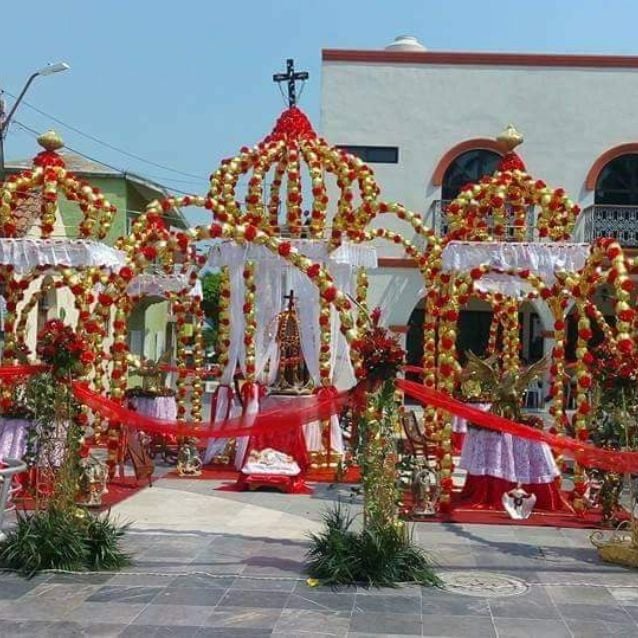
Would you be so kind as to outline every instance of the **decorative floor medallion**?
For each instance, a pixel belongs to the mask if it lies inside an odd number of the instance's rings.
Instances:
[[[514,596],[523,594],[529,589],[528,585],[522,580],[506,575],[487,572],[444,572],[438,574],[443,583],[441,588],[446,591],[460,595],[491,598]]]

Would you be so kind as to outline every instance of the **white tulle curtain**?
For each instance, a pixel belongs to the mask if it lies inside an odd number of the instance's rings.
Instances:
[[[319,294],[316,285],[302,272],[291,267],[287,272],[288,288],[294,291],[300,331],[300,343],[302,352],[310,377],[316,386],[320,381],[319,362],[320,344],[319,319]]]
[[[263,263],[259,263],[255,273],[256,293],[256,317],[257,329],[255,337],[255,354],[256,376],[258,382],[268,386],[274,383],[277,374],[279,358],[279,350],[277,342],[277,319],[283,305],[282,276],[281,269],[274,259]]]
[[[332,307],[331,316],[331,357],[332,383],[340,389],[346,389],[352,387],[355,383],[355,377],[349,354],[349,347],[341,329],[341,324],[338,311]],[[356,270],[351,264],[343,263],[337,263],[329,267],[336,285],[340,290],[349,296],[353,296],[353,292],[356,286]]]

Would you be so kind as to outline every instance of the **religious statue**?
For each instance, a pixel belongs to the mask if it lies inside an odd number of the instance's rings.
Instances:
[[[107,491],[107,470],[106,465],[101,462],[92,454],[80,460],[79,490],[77,504],[88,507],[99,507],[102,503],[102,497]]]
[[[518,370],[502,372],[494,356],[484,360],[468,350],[467,354],[468,362],[461,375],[461,387],[467,390],[470,383],[470,391],[478,386],[479,394],[486,394],[492,404],[491,412],[516,421],[522,421],[521,407],[523,395],[531,383],[543,373],[547,365],[547,360],[544,358],[522,370]]]
[[[277,339],[280,355],[277,377],[272,391],[277,394],[309,394],[312,390],[312,384],[301,348],[301,342],[298,318],[295,306],[295,299],[292,289],[289,295],[283,297],[288,300],[287,308],[278,315]]]
[[[411,490],[413,502],[412,513],[417,516],[436,516],[438,499],[440,491],[438,477],[436,471],[428,466],[428,462],[426,458],[418,458],[413,469],[411,481]]]
[[[528,493],[519,481],[515,488],[503,494],[502,501],[504,509],[513,520],[524,520],[530,517],[537,499],[536,495]]]
[[[180,477],[200,476],[202,472],[202,464],[196,444],[196,439],[188,437],[186,437],[179,449],[177,459],[177,472]]]
[[[261,450],[251,450],[242,471],[245,474],[263,474],[287,476],[297,476],[301,471],[299,466],[292,456],[271,448],[265,448]]]
[[[150,359],[141,359],[134,355],[129,354],[127,358],[129,366],[142,378],[142,393],[153,396],[163,394],[166,390],[167,367],[171,358],[171,351],[166,351],[155,363]]]

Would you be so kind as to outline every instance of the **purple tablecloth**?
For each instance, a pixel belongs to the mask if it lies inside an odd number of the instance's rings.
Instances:
[[[26,433],[32,422],[24,419],[0,418],[0,460],[7,458],[21,459],[25,452],[26,446]]]
[[[540,484],[552,482],[560,473],[548,445],[514,436],[477,428],[469,428],[463,446],[458,467],[465,470],[470,474],[480,476],[491,476],[513,482],[520,482],[524,484]]]
[[[135,397],[131,398],[131,402],[137,412],[146,416],[153,418],[171,421],[175,421],[177,417],[177,406],[175,397],[171,396],[162,396],[153,398],[147,397]]]

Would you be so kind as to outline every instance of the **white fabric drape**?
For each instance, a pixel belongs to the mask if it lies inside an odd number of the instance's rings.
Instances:
[[[212,406],[211,419],[211,423],[220,423],[229,418],[231,407],[233,403],[233,389],[226,385],[221,385],[216,388]],[[216,438],[209,440],[203,459],[204,464],[210,463],[216,456],[222,453],[229,439],[222,439]]]
[[[278,368],[279,352],[277,341],[277,319],[282,307],[282,275],[277,269],[257,267],[255,273],[256,297],[256,320],[255,349],[256,379],[264,385],[271,385],[275,380]]]
[[[296,305],[300,332],[301,349],[311,379],[316,386],[320,383],[319,359],[320,347],[319,317],[320,311],[318,289],[305,274],[296,269],[290,269],[288,279],[290,288],[294,291],[297,301]]]
[[[443,271],[467,272],[484,264],[500,270],[515,269],[528,269],[539,277],[548,285],[555,283],[555,272],[560,271],[578,272],[583,268],[590,253],[590,245],[583,243],[551,242],[541,243],[509,242],[470,242],[452,241],[444,249],[442,255]]]
[[[0,238],[0,264],[7,265],[13,265],[16,273],[21,274],[28,272],[39,266],[94,267],[109,269],[122,268],[126,263],[126,257],[124,253],[105,244],[92,240],[70,239],[4,238]]]
[[[129,283],[127,287],[127,293],[132,296],[165,296],[166,293],[177,293],[190,288],[188,294],[192,297],[203,297],[203,293],[201,280],[197,279],[191,289],[190,276],[187,274],[165,274],[143,273],[134,277]]]

